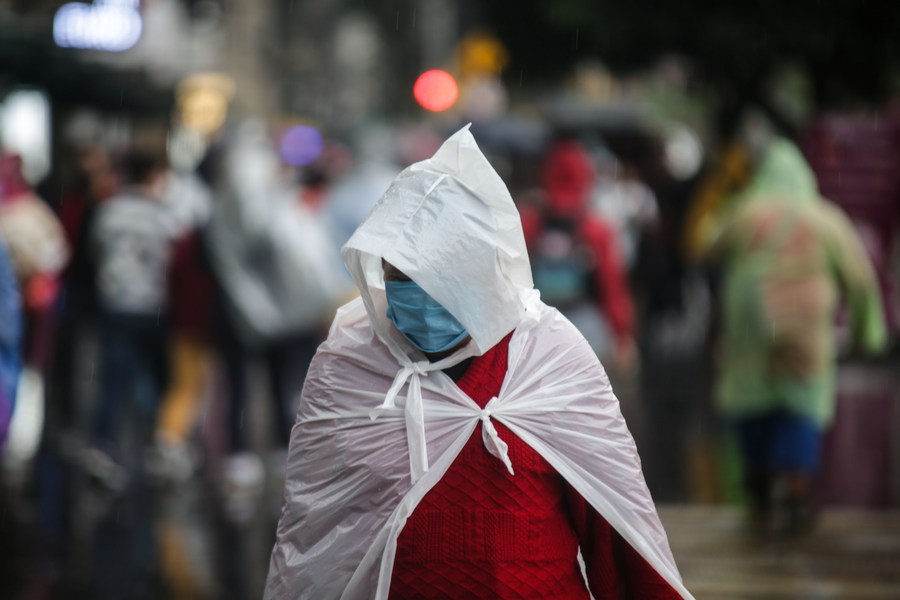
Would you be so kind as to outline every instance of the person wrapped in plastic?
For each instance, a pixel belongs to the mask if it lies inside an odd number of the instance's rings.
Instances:
[[[342,307],[310,367],[288,455],[284,501],[264,597],[268,600],[404,598],[692,598],[682,582],[642,474],[637,452],[605,373],[587,342],[558,311],[542,303],[534,288],[519,215],[502,181],[481,153],[467,127],[450,138],[431,159],[412,165],[401,173],[341,251],[362,296]]]
[[[734,424],[745,469],[744,485],[751,504],[753,522],[763,530],[801,534],[814,526],[813,485],[819,464],[824,432],[835,419],[837,334],[834,317],[842,295],[846,301],[846,317],[855,350],[876,355],[887,343],[884,313],[875,274],[856,230],[842,210],[821,197],[814,175],[799,149],[786,139],[775,138],[765,150],[749,182],[732,200],[734,207],[718,224],[713,222],[706,258],[720,262],[727,272],[722,296],[723,318],[722,361],[717,393],[719,410]]]

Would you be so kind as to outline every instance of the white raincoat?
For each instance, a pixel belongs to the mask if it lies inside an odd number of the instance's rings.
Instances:
[[[284,505],[264,596],[267,600],[384,599],[388,595],[398,535],[421,499],[440,480],[481,421],[486,449],[515,472],[491,420],[497,419],[537,451],[685,598],[692,598],[683,586],[644,480],[637,453],[603,369],[583,337],[558,311],[543,304],[534,290],[518,213],[503,183],[484,158],[466,127],[449,139],[433,157],[404,169],[342,251],[362,295],[339,310],[327,339],[311,364],[287,461]],[[413,279],[465,326],[473,340],[451,356],[431,364],[387,320],[382,257]],[[507,374],[499,394],[482,409],[440,370],[488,350],[513,329]]]

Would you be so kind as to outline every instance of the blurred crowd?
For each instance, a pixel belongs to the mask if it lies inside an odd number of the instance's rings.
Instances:
[[[369,126],[352,135],[328,137],[318,157],[299,168],[285,162],[274,133],[261,123],[246,120],[223,129],[193,169],[171,167],[163,149],[136,149],[120,157],[99,146],[80,147],[62,167],[62,189],[36,191],[23,177],[19,156],[0,157],[0,436],[8,432],[2,501],[17,510],[21,548],[4,586],[33,598],[254,597],[264,575],[278,514],[285,451],[306,369],[338,306],[356,294],[338,251],[403,166],[431,155],[446,132],[418,127]],[[606,367],[643,457],[648,485],[660,502],[714,501],[724,499],[722,421],[734,425],[745,491],[757,519],[796,530],[811,523],[812,489],[825,431],[834,414],[836,348],[833,316],[844,293],[849,339],[868,353],[883,350],[888,341],[881,302],[869,260],[845,215],[818,196],[815,178],[796,145],[773,134],[761,144],[749,136],[725,147],[694,186],[663,174],[655,156],[610,148],[595,131],[546,126],[528,139],[509,138],[500,127],[474,125],[473,133],[502,174],[520,209],[536,287],[578,327]],[[38,434],[27,440],[28,414]]]

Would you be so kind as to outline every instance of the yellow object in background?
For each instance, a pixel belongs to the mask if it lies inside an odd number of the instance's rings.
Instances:
[[[209,345],[192,337],[176,334],[171,344],[172,378],[169,390],[162,403],[158,428],[158,438],[168,444],[174,445],[185,443],[195,423],[204,392],[207,388],[212,364],[212,353]]]
[[[692,260],[699,260],[705,251],[717,236],[723,218],[732,208],[727,201],[748,182],[751,172],[751,156],[742,142],[733,141],[723,148],[711,171],[701,180],[694,195],[685,221],[684,242],[685,255]]]
[[[508,52],[499,39],[487,33],[481,32],[468,33],[459,43],[458,50],[459,72],[462,78],[474,77],[488,75],[497,76],[507,64],[509,59]]]

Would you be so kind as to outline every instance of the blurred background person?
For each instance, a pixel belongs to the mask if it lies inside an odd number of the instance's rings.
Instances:
[[[166,163],[160,156],[146,152],[135,152],[128,160],[127,184],[124,190],[100,207],[91,236],[91,247],[97,266],[96,284],[101,312],[100,337],[100,382],[97,401],[91,421],[93,442],[99,450],[112,454],[115,459],[133,462],[136,458],[119,455],[124,415],[133,408],[140,417],[133,422],[139,427],[137,435],[142,446],[148,443],[166,379],[165,345],[167,330],[167,296],[166,275],[171,255],[171,245],[177,233],[176,224],[162,201],[166,192]],[[114,488],[122,484],[108,481]]]
[[[654,499],[658,502],[713,502],[719,497],[715,472],[715,415],[709,402],[710,390],[709,346],[714,305],[708,283],[699,269],[679,252],[680,232],[679,223],[670,213],[642,232],[633,278],[633,288],[637,306],[638,342],[641,357],[639,390],[644,430],[637,440],[645,457],[643,464]]]
[[[227,443],[231,457],[222,468],[223,484],[231,515],[238,520],[247,519],[262,491],[265,470],[251,437],[251,402],[259,395],[250,386],[248,369],[253,358],[260,358],[267,373],[270,424],[263,449],[273,452],[274,469],[280,473],[297,402],[309,362],[323,337],[327,320],[343,288],[338,256],[319,219],[302,201],[300,190],[292,186],[263,123],[249,121],[238,124],[225,140],[213,170],[216,196],[208,238],[211,263],[219,290],[220,305],[216,326],[227,391]]]
[[[53,352],[47,384],[47,400],[39,451],[35,462],[34,479],[37,508],[38,551],[41,557],[38,572],[42,587],[49,589],[56,584],[64,568],[67,544],[76,529],[77,516],[73,519],[76,496],[73,489],[74,480],[80,472],[91,438],[82,418],[94,395],[93,376],[85,378],[83,374],[95,364],[99,308],[97,298],[95,257],[91,245],[91,233],[100,205],[120,191],[121,179],[108,152],[94,143],[77,147],[65,165],[72,163],[73,175],[62,184],[57,212],[71,252],[71,258],[60,275],[61,286],[55,309],[57,322]]]
[[[169,179],[164,202],[176,218],[177,230],[167,267],[165,282],[168,298],[168,315],[169,337],[167,341],[169,372],[168,386],[161,401],[155,437],[155,452],[153,468],[158,476],[177,482],[183,482],[191,476],[198,465],[198,449],[191,439],[200,416],[203,402],[211,386],[215,352],[213,307],[215,303],[215,284],[204,243],[204,236],[212,208],[211,192],[203,181],[193,173],[169,172]]]
[[[97,598],[137,597],[152,593],[156,585],[156,568],[153,560],[153,503],[147,479],[146,454],[152,443],[160,401],[167,381],[166,351],[168,314],[166,274],[171,258],[171,247],[179,229],[164,201],[167,190],[167,165],[164,157],[151,151],[136,150],[127,158],[126,187],[99,208],[89,244],[97,267],[96,284],[100,310],[99,333],[99,384],[89,418],[91,446],[83,465],[105,494],[95,495],[95,527],[91,533],[94,565],[105,565],[93,588]],[[132,523],[123,523],[121,513],[131,514]]]
[[[15,407],[16,392],[21,366],[20,348],[23,325],[18,285],[13,266],[0,236],[0,459],[4,458],[4,451]],[[0,525],[4,530],[5,545],[11,550],[0,554],[0,595],[13,598],[28,568],[26,553],[22,552],[27,543],[27,532],[21,524],[12,519],[0,517]],[[0,478],[0,514],[11,514],[15,500],[6,478]]]
[[[80,359],[84,358],[85,340],[95,333],[98,312],[95,257],[91,246],[92,230],[100,206],[121,191],[121,178],[108,152],[98,145],[86,145],[75,150],[74,173],[71,181],[67,181],[58,203],[58,214],[72,255],[61,275],[61,291],[57,308],[58,318],[57,341],[54,349],[53,380],[49,390],[52,404],[50,413],[54,426],[70,428],[74,414],[78,384],[75,377]]]
[[[59,288],[59,276],[68,258],[68,248],[60,223],[44,200],[36,195],[24,175],[22,157],[14,153],[4,153],[0,158],[0,246],[4,246],[2,294],[0,369],[0,427],[11,427],[9,432],[3,431],[4,442],[0,443],[0,509],[5,514],[12,514],[18,493],[27,488],[31,460],[37,446],[45,402],[44,385],[46,372],[52,351],[55,322],[54,306]],[[27,528],[14,520],[3,528],[9,528],[9,540],[18,547],[9,555],[14,571],[8,581],[15,581],[23,576],[20,564],[30,546]],[[10,281],[9,265],[4,259],[10,260],[16,282]]]
[[[22,294],[26,322],[23,359],[26,365],[41,373],[46,366],[51,350],[54,323],[53,306],[59,287],[59,276],[68,259],[69,251],[60,222],[44,201],[35,194],[22,173],[22,161],[20,155],[7,153],[0,157],[0,234],[4,239],[15,269]]]
[[[834,321],[840,295],[844,294],[855,347],[864,352],[877,352],[885,347],[886,333],[880,297],[869,261],[848,219],[840,209],[820,198],[813,174],[797,148],[786,139],[776,138],[765,147],[746,187],[738,191],[732,208],[706,254],[724,266],[722,353],[718,390],[719,409],[734,423],[744,465],[744,481],[754,519],[760,527],[793,532],[805,531],[812,523],[812,483],[818,467],[823,433],[834,417],[836,344]]]
[[[658,224],[659,214],[657,199],[652,189],[641,180],[634,165],[627,162],[617,162],[612,174],[607,173],[605,177],[599,177],[591,201],[591,205],[594,211],[615,229],[626,271],[630,274],[636,265],[642,239]]]
[[[564,138],[554,144],[547,153],[541,174],[544,203],[536,207],[526,207],[521,211],[524,231],[530,254],[535,285],[545,302],[558,308],[583,334],[604,364],[622,371],[630,369],[637,359],[634,338],[634,311],[623,262],[614,230],[610,225],[592,214],[590,205],[595,173],[590,157],[574,139]]]

